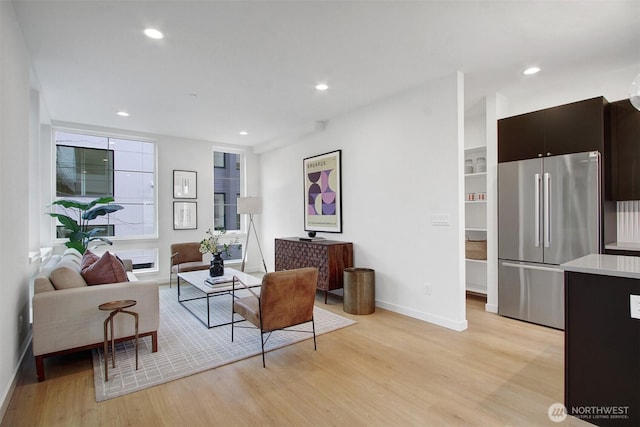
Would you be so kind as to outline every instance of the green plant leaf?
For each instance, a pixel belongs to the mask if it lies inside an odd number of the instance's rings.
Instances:
[[[66,215],[55,213],[49,213],[50,216],[57,218],[62,225],[68,229],[72,231],[77,231],[81,230],[79,225],[75,220],[71,218]]]
[[[71,242],[66,242],[65,245],[66,247],[75,249],[79,251],[82,255],[86,251],[86,247],[80,242],[77,241],[73,242],[69,241]]]
[[[79,230],[76,230],[71,233],[68,237],[69,241],[72,242],[83,242],[87,235],[88,234]]]
[[[109,245],[111,245],[113,244],[112,241],[104,237],[93,237],[89,239],[88,240],[88,241],[92,241],[99,240]]]
[[[85,234],[85,238],[90,239],[94,237],[97,233],[104,231],[104,228],[93,228],[93,229],[89,231],[84,233]]]
[[[114,198],[110,196],[106,196],[94,200],[90,202],[87,206],[86,210],[90,209],[96,205],[101,204],[107,204],[114,201]]]
[[[56,201],[55,201],[51,204],[54,205],[60,205],[66,208],[70,208],[79,209],[83,211],[84,211],[90,208],[89,204],[74,200],[70,199],[61,199]]]
[[[111,204],[112,205],[99,206],[94,208],[87,211],[82,214],[82,218],[86,220],[93,220],[99,216],[103,216],[116,211],[123,209],[123,207],[119,205],[115,205]]]

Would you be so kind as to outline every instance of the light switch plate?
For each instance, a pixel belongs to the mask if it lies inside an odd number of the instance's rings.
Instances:
[[[432,214],[431,218],[431,222],[433,226],[449,226],[450,224],[450,218],[449,214]]]
[[[631,318],[640,319],[640,295],[635,295],[631,294],[630,297],[630,312]]]

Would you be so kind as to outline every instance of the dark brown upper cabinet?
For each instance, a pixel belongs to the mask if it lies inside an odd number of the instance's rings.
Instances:
[[[498,161],[502,162],[588,151],[598,151],[604,154],[605,144],[605,108],[607,101],[602,97],[590,99],[498,120]]]
[[[614,200],[640,200],[640,111],[634,108],[627,98],[610,104],[612,157],[611,162],[612,171],[611,176],[611,192]]]

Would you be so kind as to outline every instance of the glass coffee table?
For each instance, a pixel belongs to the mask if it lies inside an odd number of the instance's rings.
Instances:
[[[231,324],[232,312],[232,303],[229,308],[229,321],[211,324],[211,315],[210,299],[217,296],[226,295],[232,296],[235,291],[250,288],[260,288],[262,281],[261,279],[232,268],[225,267],[223,276],[211,277],[208,270],[201,270],[178,273],[177,286],[178,302],[208,328],[212,328]],[[206,298],[206,321],[185,303]],[[190,292],[191,296],[185,298],[181,290],[181,285],[184,289],[185,284],[198,291],[194,297],[192,292]]]

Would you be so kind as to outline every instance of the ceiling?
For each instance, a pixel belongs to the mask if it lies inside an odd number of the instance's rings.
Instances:
[[[51,119],[143,132],[250,146],[289,136],[365,104],[459,70],[465,74],[465,107],[471,110],[484,95],[498,91],[508,96],[534,79],[538,84],[597,67],[621,68],[640,63],[640,1],[387,1],[156,1],[57,1],[13,0],[17,17],[24,34],[45,104]],[[157,28],[165,34],[162,40],[151,40],[141,33],[147,27]],[[540,65],[542,72],[526,79],[521,70],[530,65]],[[315,84],[325,82],[331,87],[325,92],[316,91]],[[116,116],[118,109],[131,113],[129,117]],[[238,135],[244,129],[249,135]]]

